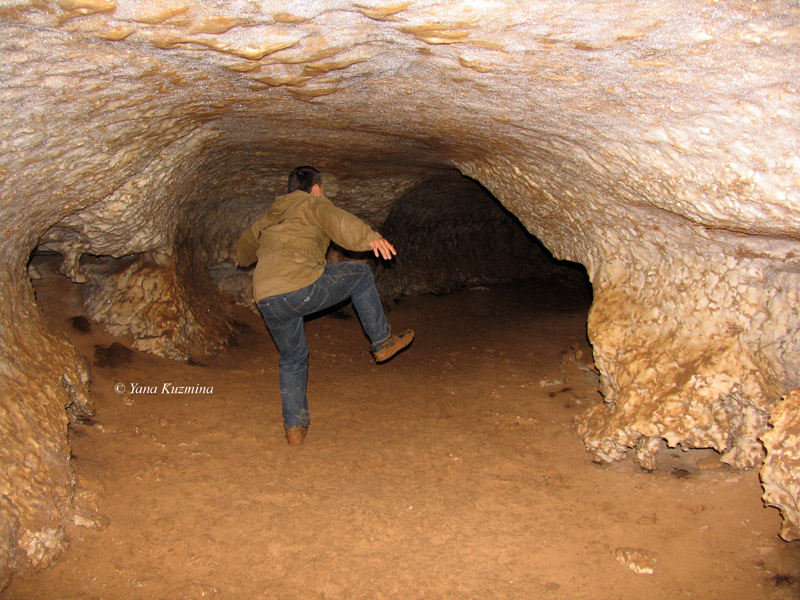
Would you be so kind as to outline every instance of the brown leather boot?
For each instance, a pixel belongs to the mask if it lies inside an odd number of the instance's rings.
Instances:
[[[286,428],[285,430],[287,442],[288,444],[293,446],[302,444],[308,430],[308,426],[297,426],[299,427]]]
[[[405,348],[414,340],[414,330],[408,329],[398,334],[390,333],[388,338],[372,351],[375,360],[379,363],[384,362],[388,360]]]

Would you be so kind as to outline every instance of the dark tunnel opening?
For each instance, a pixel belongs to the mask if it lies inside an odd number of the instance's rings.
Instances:
[[[75,282],[85,283],[84,304],[91,318],[116,335],[130,335],[136,348],[177,359],[198,360],[221,351],[237,324],[229,303],[252,308],[252,271],[236,268],[232,256],[237,236],[285,190],[284,167],[264,159],[257,148],[232,170],[229,160],[204,156],[190,167],[178,192],[182,202],[175,224],[160,225],[147,250],[130,253],[126,250],[137,245],[135,236],[125,243],[118,257],[110,235],[94,243],[81,218],[67,218],[49,227],[31,256],[57,252],[63,257],[59,270]],[[449,166],[364,163],[345,167],[338,163],[331,168],[346,174],[334,173],[325,181],[333,202],[365,219],[395,245],[399,254],[391,262],[375,260],[369,253],[355,254],[332,245],[327,261],[356,260],[370,262],[384,308],[389,309],[405,296],[416,294],[449,294],[465,288],[519,282],[536,282],[540,299],[548,296],[556,304],[570,296],[591,305],[592,290],[586,270],[581,264],[557,259],[482,183]],[[119,233],[119,210],[105,217],[111,230]],[[241,144],[212,155],[241,156]],[[32,262],[29,276],[39,277]],[[293,148],[292,154],[299,157],[301,149]],[[284,157],[283,166],[292,158]]]
[[[395,260],[377,264],[376,281],[384,301],[391,302],[401,296],[417,292],[448,293],[464,287],[527,280],[558,281],[577,290],[589,283],[583,265],[556,260],[541,242],[526,230],[515,215],[511,213],[479,182],[453,171],[436,175],[415,186],[393,202],[381,231],[386,237],[397,241],[398,255]]]

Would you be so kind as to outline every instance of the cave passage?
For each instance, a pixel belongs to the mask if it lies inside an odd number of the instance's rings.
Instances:
[[[328,260],[368,260],[373,267],[377,287],[384,305],[389,306],[404,295],[414,293],[448,293],[466,286],[529,280],[560,280],[580,293],[590,284],[583,266],[558,260],[483,186],[453,169],[440,168],[420,177],[420,181],[387,202],[388,208],[382,221],[371,224],[398,249],[398,255],[391,261],[376,260],[368,253],[350,253],[333,244]],[[252,304],[251,270],[233,269],[230,258],[210,266],[212,279],[228,296],[244,306]],[[266,211],[275,195],[285,193],[283,189],[262,191],[262,200],[241,217],[242,229]],[[357,199],[340,189],[333,173],[325,173],[326,192],[331,190],[333,202],[342,202],[335,197],[345,195],[346,205],[357,204]],[[213,214],[206,222],[219,223],[223,216]],[[357,173],[365,168],[357,164],[349,168]],[[228,206],[225,211],[237,212],[235,208]],[[224,246],[229,248],[231,244],[228,238]]]
[[[0,5],[0,301],[0,590],[17,574],[81,572],[80,554],[54,564],[69,540],[98,541],[115,560],[97,551],[84,563],[105,566],[118,595],[229,596],[294,595],[294,563],[309,573],[307,585],[316,597],[398,596],[421,580],[416,596],[585,597],[594,576],[608,577],[604,591],[761,597],[798,595],[797,570],[787,566],[800,532],[800,160],[800,31],[796,1],[648,1],[579,2],[312,0],[303,3],[97,0],[12,0]],[[276,445],[266,396],[275,390],[270,344],[250,303],[249,273],[233,268],[234,240],[286,187],[286,174],[300,163],[330,172],[325,193],[399,244],[401,260],[372,267],[395,325],[419,323],[420,339],[388,370],[369,364],[355,323],[328,314],[313,321],[314,446],[292,456]],[[156,551],[131,567],[141,532]],[[238,560],[238,569],[207,577],[226,554]],[[232,589],[241,572],[261,572],[248,589]],[[205,384],[215,390],[188,398],[184,389]],[[177,528],[202,534],[185,543]],[[763,508],[753,501],[761,481]]]
[[[244,306],[235,308],[239,324],[234,344],[200,364],[177,361],[130,348],[130,337],[115,337],[87,318],[84,308],[85,287],[57,274],[58,256],[33,257],[44,278],[35,282],[37,298],[51,327],[68,338],[91,364],[96,416],[70,426],[78,524],[84,517],[93,527],[69,527],[69,546],[53,567],[16,577],[1,597],[280,597],[583,597],[616,600],[619,588],[643,596],[668,587],[678,595],[758,597],[761,589],[793,589],[770,578],[791,572],[794,553],[774,537],[761,534],[778,526],[778,514],[761,509],[756,474],[729,470],[711,451],[664,451],[658,473],[646,473],[631,460],[609,466],[595,465],[574,432],[574,416],[601,402],[585,329],[591,290],[557,279],[529,279],[513,283],[466,286],[449,294],[405,294],[391,307],[391,320],[418,330],[413,347],[385,365],[374,365],[355,317],[345,312],[309,320],[311,429],[303,447],[288,447],[283,437],[277,376],[277,353],[258,314]],[[722,553],[730,560],[726,568],[717,561]],[[638,576],[653,568],[658,578]],[[87,256],[84,263],[106,262]]]
[[[777,526],[777,514],[759,511],[758,484],[752,473],[733,473],[710,449],[685,452],[663,448],[659,473],[648,475],[630,460],[611,468],[596,466],[575,434],[574,417],[603,402],[585,325],[593,291],[582,267],[556,260],[483,186],[455,171],[442,168],[411,186],[393,201],[379,230],[394,241],[400,255],[390,265],[370,261],[392,324],[418,331],[413,347],[383,366],[372,363],[367,341],[350,306],[306,320],[311,355],[308,393],[313,425],[303,447],[289,448],[283,439],[276,350],[252,302],[251,270],[237,269],[229,258],[208,265],[210,277],[235,323],[226,344],[215,352],[176,360],[152,345],[136,350],[135,323],[160,297],[158,256],[146,253],[121,257],[84,255],[77,265],[88,281],[79,284],[58,273],[63,257],[53,253],[34,254],[31,264],[37,300],[52,328],[69,339],[91,367],[95,414],[70,426],[77,524],[67,531],[69,547],[53,567],[15,579],[3,596],[11,599],[75,593],[118,596],[297,597],[294,573],[303,572],[303,595],[343,597],[549,597],[577,597],[586,589],[653,593],[650,580],[628,581],[631,574],[655,569],[681,593],[696,595],[776,587],[768,574],[790,572],[794,553],[772,541],[770,562],[750,571],[719,570],[713,556],[723,550],[742,562],[756,561],[759,530]],[[370,259],[334,250],[328,260]],[[97,315],[117,315],[117,329],[107,327]],[[114,311],[115,296],[124,293],[124,311]],[[677,534],[672,522],[695,522]],[[617,598],[616,593],[596,591],[592,598]],[[219,223],[226,217],[212,214],[199,221]],[[738,510],[723,521],[715,510]],[[183,254],[202,264],[208,254]],[[716,490],[710,505],[706,492]]]

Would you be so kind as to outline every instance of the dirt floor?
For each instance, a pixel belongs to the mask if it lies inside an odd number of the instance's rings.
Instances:
[[[594,464],[575,433],[574,416],[599,401],[586,338],[587,294],[534,283],[467,290],[449,296],[406,296],[389,315],[394,327],[415,327],[418,336],[411,348],[385,365],[374,365],[356,318],[332,314],[307,323],[311,357],[309,396],[313,424],[303,447],[288,447],[282,432],[275,349],[258,315],[242,308],[240,314],[246,325],[236,346],[205,364],[184,364],[133,351],[106,351],[116,340],[81,319],[81,287],[51,274],[35,285],[42,309],[92,363],[97,422],[76,427],[71,432],[82,522],[101,528],[71,527],[70,546],[50,569],[18,576],[0,598],[5,599],[472,599],[786,599],[800,597],[800,542],[787,543],[778,538],[779,512],[763,506],[757,472],[729,470],[709,450],[664,450],[658,472],[644,472],[630,460],[610,465]],[[204,393],[166,393],[164,385],[209,387]]]

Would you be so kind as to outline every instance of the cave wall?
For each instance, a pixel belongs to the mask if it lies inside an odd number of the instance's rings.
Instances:
[[[760,438],[769,435],[765,488],[789,491],[769,496],[789,519],[797,515],[797,472],[776,466],[798,447],[797,437],[768,433],[770,416],[798,383],[797,286],[800,231],[798,94],[800,19],[796,2],[688,1],[678,8],[665,0],[607,2],[427,2],[392,4],[377,1],[249,2],[94,0],[0,1],[0,271],[0,295],[6,308],[0,320],[2,443],[0,545],[5,578],[15,568],[47,564],[61,549],[71,496],[65,408],[91,413],[87,373],[73,349],[43,324],[26,275],[26,264],[36,247],[63,253],[65,274],[80,282],[80,254],[149,256],[162,268],[168,303],[187,305],[208,283],[203,267],[233,256],[233,230],[257,214],[263,197],[282,192],[284,174],[299,163],[315,164],[340,176],[336,200],[373,224],[383,223],[394,200],[438,169],[453,168],[478,181],[558,257],[585,265],[595,296],[588,327],[608,404],[583,417],[578,429],[596,460],[616,460],[633,448],[644,466],[654,466],[656,441],[717,448],[735,466],[756,466],[764,453]],[[224,340],[227,316],[224,310],[219,319],[196,324],[182,343],[211,350]],[[130,323],[148,324],[148,314],[134,314]],[[192,320],[185,309],[173,318]]]
[[[3,299],[4,313],[0,346],[0,421],[2,428],[0,456],[0,588],[18,568],[48,566],[64,544],[64,523],[72,519],[72,492],[74,480],[69,462],[70,450],[67,440],[67,427],[70,420],[91,416],[94,409],[89,393],[89,374],[84,359],[65,341],[49,330],[34,302],[32,291],[26,281],[24,267],[19,267],[14,277],[0,276],[0,295]],[[7,315],[15,315],[13,322]]]

